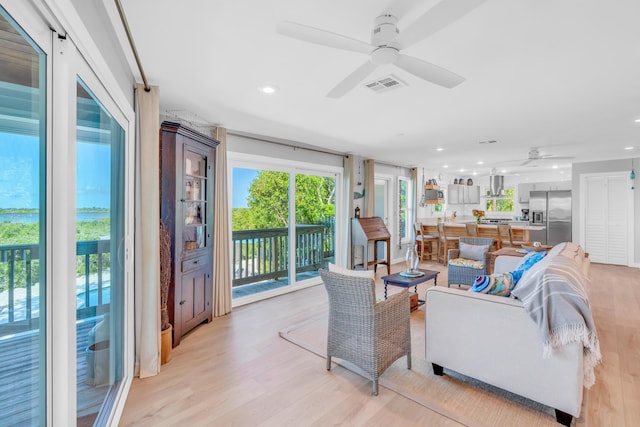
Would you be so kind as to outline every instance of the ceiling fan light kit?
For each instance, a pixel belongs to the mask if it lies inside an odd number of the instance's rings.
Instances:
[[[277,25],[277,32],[288,37],[321,45],[369,55],[369,60],[354,71],[332,89],[326,96],[332,98],[339,98],[357,86],[379,66],[391,64],[423,80],[448,88],[452,88],[464,82],[464,78],[448,70],[417,58],[402,54],[401,50],[422,40],[457,20],[481,4],[486,0],[443,0],[418,18],[401,33],[397,26],[398,19],[393,14],[385,13],[375,18],[370,44],[356,39],[305,25],[286,21]]]

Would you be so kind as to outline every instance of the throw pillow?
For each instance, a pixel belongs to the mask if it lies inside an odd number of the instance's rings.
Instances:
[[[463,242],[459,242],[459,257],[462,258],[483,261],[485,253],[489,250],[489,246],[485,245],[474,245]]]
[[[329,271],[347,276],[356,277],[375,279],[375,272],[372,270],[353,270],[338,266],[332,263],[329,263]]]
[[[506,273],[487,275],[477,275],[475,281],[469,291],[474,292],[497,295],[506,297],[510,295],[511,291],[515,286],[512,273],[506,271]]]
[[[523,272],[529,269],[535,264],[541,260],[547,255],[547,251],[542,251],[538,252],[531,252],[527,254],[516,268],[516,271],[521,271]]]

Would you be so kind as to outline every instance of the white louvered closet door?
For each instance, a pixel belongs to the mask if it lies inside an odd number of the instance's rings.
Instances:
[[[612,264],[628,265],[628,230],[627,181],[625,176],[619,175],[615,176],[595,176],[586,178],[585,205],[585,251],[589,253],[592,262]]]

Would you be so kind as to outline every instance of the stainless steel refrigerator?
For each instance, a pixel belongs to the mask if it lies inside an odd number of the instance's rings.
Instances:
[[[561,242],[571,241],[572,237],[571,198],[571,190],[563,190],[561,191],[531,191],[529,202],[531,225],[537,225],[544,226],[545,230],[535,231],[531,230],[531,242],[537,241],[547,245],[554,245]]]

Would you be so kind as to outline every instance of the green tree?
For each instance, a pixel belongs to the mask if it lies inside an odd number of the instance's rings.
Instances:
[[[241,230],[288,227],[289,221],[289,174],[285,172],[267,171],[260,171],[249,187],[247,201],[248,208],[233,208],[232,213],[233,230]],[[323,177],[310,175],[299,174],[295,175],[296,194],[296,224],[322,224],[335,217],[335,179],[331,177]]]

